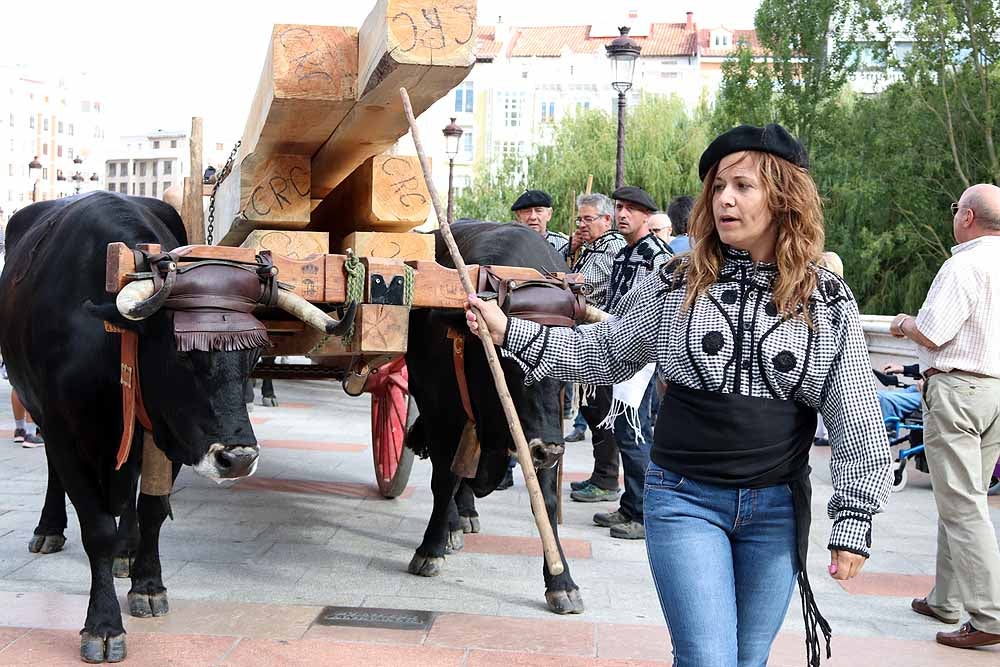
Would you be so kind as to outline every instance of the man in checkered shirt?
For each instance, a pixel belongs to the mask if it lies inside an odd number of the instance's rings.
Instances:
[[[1000,644],[1000,554],[987,500],[987,489],[1000,452],[1000,188],[987,183],[969,187],[952,207],[955,241],[951,256],[940,269],[917,316],[898,314],[890,329],[895,336],[911,338],[919,347],[919,360],[926,379],[923,393],[924,441],[938,512],[938,547],[935,586],[926,598],[912,600],[912,610],[945,623],[958,623],[964,606],[971,618],[955,632],[937,633],[937,642],[961,649]]]
[[[601,308],[605,306],[614,258],[626,244],[624,237],[613,229],[613,204],[607,196],[599,193],[580,195],[577,199],[577,231],[584,244],[578,259],[573,263],[571,271],[582,274],[594,290],[587,296],[588,304]],[[588,387],[586,392],[588,405],[581,405],[580,414],[567,438],[571,442],[583,439],[588,424],[593,432],[594,469],[588,480],[571,483],[571,498],[583,502],[614,500],[618,496],[619,455],[614,436],[609,429],[598,426],[608,414],[611,402],[611,387]]]

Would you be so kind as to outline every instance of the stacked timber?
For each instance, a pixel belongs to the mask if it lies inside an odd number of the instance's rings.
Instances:
[[[431,202],[416,157],[384,155],[408,130],[399,95],[399,87],[407,87],[416,113],[424,111],[466,78],[475,61],[475,0],[379,0],[360,28],[295,25],[275,25],[259,83],[232,170],[218,188],[215,205],[216,240],[223,245],[259,247],[261,236],[247,239],[254,231],[317,232],[328,235],[330,246],[317,252],[350,247],[363,256],[380,256],[405,260],[433,258],[433,245],[406,232],[427,220]]]

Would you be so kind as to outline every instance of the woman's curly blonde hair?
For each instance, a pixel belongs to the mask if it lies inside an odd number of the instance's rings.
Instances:
[[[778,272],[773,286],[774,302],[780,312],[788,316],[802,316],[809,321],[808,303],[817,282],[814,264],[822,254],[824,243],[824,230],[821,200],[814,182],[806,170],[772,154],[749,150],[746,155],[754,162],[777,233],[775,252]],[[713,187],[719,166],[718,162],[708,172],[703,183],[703,188],[693,207],[688,227],[692,248],[681,271],[688,282],[684,308],[690,308],[699,296],[718,280],[723,262],[723,245],[716,229],[713,208]]]

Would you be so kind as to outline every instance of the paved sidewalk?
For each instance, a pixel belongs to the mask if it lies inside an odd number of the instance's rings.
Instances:
[[[560,534],[588,610],[581,616],[556,617],[545,609],[541,558],[523,482],[478,502],[484,533],[466,536],[466,549],[448,557],[443,574],[430,580],[407,574],[406,567],[422,535],[431,506],[429,462],[416,461],[407,491],[398,500],[383,500],[374,488],[367,397],[350,399],[332,382],[277,382],[280,408],[255,407],[252,417],[263,450],[257,475],[234,485],[219,486],[184,470],[172,498],[175,521],[165,523],[160,543],[172,613],[160,619],[126,619],[131,664],[235,665],[316,664],[345,665],[564,665],[605,666],[670,664],[669,641],[650,577],[643,543],[614,540],[590,522],[591,514],[614,506],[566,502]],[[862,577],[843,586],[827,577],[825,504],[829,496],[828,449],[814,450],[814,523],[809,567],[819,605],[835,630],[833,665],[999,665],[1000,648],[972,651],[950,650],[933,643],[934,632],[948,628],[909,611],[909,597],[924,595],[932,583],[936,514],[927,476],[912,471],[908,488],[893,497],[888,511],[875,520],[873,555]],[[0,664],[77,664],[78,631],[85,615],[89,571],[72,512],[64,552],[43,556],[29,554],[26,546],[42,505],[45,475],[44,450],[25,450],[10,442],[11,418],[6,407],[0,413]],[[437,611],[430,630],[395,630],[323,626],[314,622],[325,605]],[[794,600],[769,665],[804,666],[801,614]],[[569,444],[566,479],[581,479],[590,471],[590,444]],[[1000,499],[992,498],[994,522],[1000,525]],[[8,385],[0,382],[0,405],[8,405]],[[129,582],[118,581],[118,592],[123,598]]]

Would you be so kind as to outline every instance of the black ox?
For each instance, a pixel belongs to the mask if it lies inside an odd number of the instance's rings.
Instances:
[[[123,430],[119,335],[106,332],[104,322],[138,333],[138,375],[156,446],[171,460],[175,477],[182,463],[215,480],[250,475],[257,465],[258,448],[243,400],[243,388],[267,338],[262,326],[248,311],[261,298],[332,334],[341,324],[300,298],[273,287],[261,265],[178,261],[177,254],[148,258],[160,280],[137,279],[116,297],[105,292],[105,256],[108,243],[160,244],[165,253],[185,244],[182,222],[171,207],[156,200],[99,192],[32,205],[15,214],[8,225],[6,265],[0,278],[0,346],[15,390],[45,433],[50,482],[45,505],[60,506],[63,488],[74,504],[91,570],[90,602],[81,636],[81,658],[87,662],[120,661],[126,656],[124,630],[111,572],[117,537],[116,516],[126,513],[134,501],[142,455],[142,429],[137,426],[128,459],[116,471],[116,456]],[[130,611],[135,616],[161,615],[169,610],[158,557],[158,531],[169,510],[168,497],[139,494],[136,510],[139,540],[131,570]],[[48,527],[45,512],[31,545],[39,549],[61,518],[50,514]]]
[[[421,413],[407,436],[407,443],[418,455],[432,459],[433,509],[423,539],[408,567],[411,573],[423,576],[439,575],[446,554],[462,548],[464,523],[468,531],[479,524],[468,519],[475,516],[470,491],[480,498],[495,490],[507,471],[508,452],[515,448],[479,338],[468,334],[465,347],[465,375],[481,451],[476,477],[463,482],[450,470],[467,419],[453,363],[453,342],[448,336],[449,328],[467,335],[463,312],[437,310],[413,311],[410,322],[407,360],[410,390]],[[501,358],[509,390],[531,448],[549,519],[558,542],[555,514],[558,490],[555,463],[562,451],[561,382],[547,379],[525,387],[523,370],[512,360]],[[533,268],[543,272],[566,271],[565,262],[542,237],[529,228],[518,225],[465,221],[454,224],[452,231],[463,257],[468,264],[517,266]],[[562,614],[583,612],[583,602],[560,547],[564,573],[553,577],[542,564],[549,610]],[[441,265],[454,267],[440,233],[436,233],[436,260]],[[459,516],[455,493],[460,494],[463,518]]]

